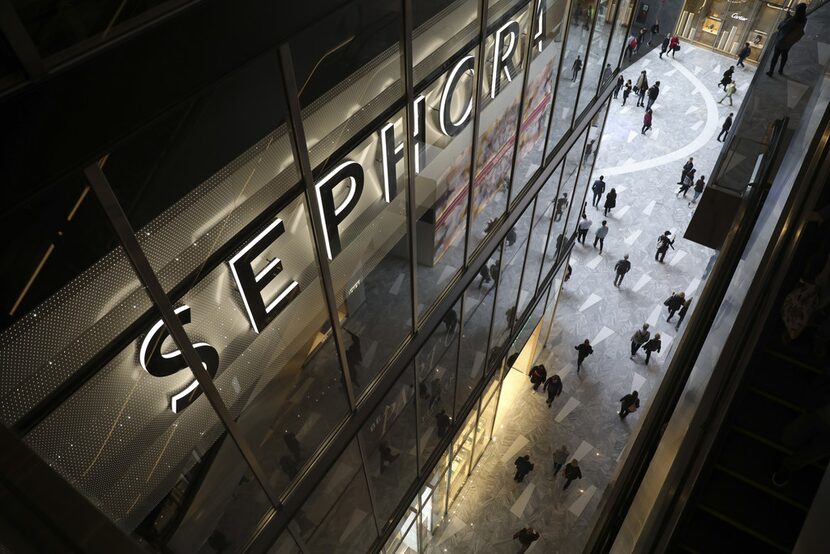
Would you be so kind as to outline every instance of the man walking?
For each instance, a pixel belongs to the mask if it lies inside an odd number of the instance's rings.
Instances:
[[[619,418],[623,419],[630,413],[635,411],[639,408],[640,404],[638,396],[638,391],[633,391],[632,393],[624,395],[620,400],[621,408],[619,414]]]
[[[685,163],[683,167],[680,181],[677,182],[677,184],[683,184],[683,178],[694,168],[693,159],[691,156],[688,161]]]
[[[682,183],[675,196],[679,196],[682,194],[685,199],[686,195],[689,189],[691,189],[693,185],[695,172],[696,171],[693,167],[683,178]]]
[[[780,57],[779,75],[783,75],[783,70],[788,58],[789,49],[801,39],[804,35],[804,29],[806,25],[806,9],[807,7],[805,3],[799,3],[796,7],[794,15],[781,22],[778,27],[777,37],[771,62],[767,75],[772,77],[775,66]]]
[[[514,479],[517,482],[522,482],[524,478],[529,472],[533,470],[534,466],[530,461],[530,455],[525,455],[517,458],[514,463],[517,469]]]
[[[692,298],[687,298],[684,302],[678,313],[679,318],[675,327],[676,330],[679,330],[679,327],[684,319],[692,301]]]
[[[652,108],[647,108],[644,115],[643,121],[643,125],[641,130],[641,134],[645,134],[646,130],[651,130],[652,126]]]
[[[725,139],[732,125],[733,121],[733,113],[729,113],[729,114],[722,125],[722,129],[717,137],[717,142],[725,142]]]
[[[717,84],[719,88],[723,87],[726,91],[726,86],[733,81],[732,77],[734,72],[734,66],[731,66],[723,73],[721,81]]]
[[[690,207],[695,204],[697,200],[704,190],[706,185],[703,174],[696,182],[694,186],[694,195],[693,200],[689,202],[688,206]]]
[[[669,248],[675,249],[673,247],[674,240],[669,238],[672,232],[666,230],[664,234],[659,236],[657,240],[657,250],[655,256],[655,260],[661,263],[664,263],[664,259],[667,252]]]
[[[564,474],[566,481],[563,490],[566,490],[570,485],[573,480],[580,479],[582,478],[582,473],[580,468],[576,459],[572,459],[564,468]]]
[[[656,37],[659,35],[660,31],[659,27],[659,23],[656,19],[654,23],[651,27],[650,30],[651,34],[650,38],[648,42],[648,46],[651,46]]]
[[[617,81],[613,90],[613,98],[617,100],[619,93],[623,86],[625,82],[624,78],[622,74],[621,73],[618,77]]]
[[[599,244],[599,253],[602,254],[603,250],[604,243],[604,239],[608,233],[607,221],[603,220],[600,227],[596,230],[595,237],[593,243],[593,247],[596,248],[598,242]]]
[[[579,55],[578,55],[572,66],[572,82],[576,82],[578,78],[579,73],[582,68],[582,61]]]
[[[563,387],[561,379],[558,375],[553,375],[545,381],[543,390],[547,392],[547,402],[548,408],[550,408],[554,399],[561,394]]]
[[[536,531],[533,527],[529,526],[520,530],[513,535],[513,540],[518,540],[521,546],[519,552],[520,554],[528,550],[532,543],[540,538],[540,533]]]
[[[592,190],[593,194],[592,205],[593,207],[598,208],[599,203],[603,193],[604,193],[606,187],[606,183],[604,181],[604,176],[601,175],[592,185]]]
[[[669,32],[663,40],[661,46],[661,50],[659,54],[659,58],[662,59],[662,55],[666,54],[669,47],[670,42],[671,38],[671,34]]]
[[[566,462],[569,455],[566,445],[563,445],[553,453],[553,457],[554,471],[553,475],[555,477]]]
[[[631,264],[629,260],[629,255],[625,254],[622,259],[617,261],[614,267],[615,273],[614,286],[619,288],[625,275],[631,268]]]
[[[616,198],[617,194],[615,188],[611,188],[611,189],[606,195],[604,206],[604,216],[607,216],[610,210],[616,206]]]
[[[578,345],[573,348],[578,351],[577,370],[577,374],[580,372],[581,366],[583,362],[589,355],[593,354],[593,350],[590,344],[589,339],[585,339],[583,343]]]
[[[652,106],[657,99],[659,95],[660,89],[659,90],[660,85],[660,81],[656,81],[652,87],[648,89],[648,99],[646,107],[647,110],[652,108]]]
[[[746,42],[744,47],[738,52],[738,59],[736,65],[740,67],[745,68],[744,61],[751,53],[750,43]]]
[[[577,241],[584,245],[586,236],[588,231],[592,224],[592,221],[588,219],[586,214],[583,214],[582,218],[578,225],[578,232]]]
[[[539,386],[545,382],[547,377],[547,372],[545,367],[542,363],[531,368],[529,376],[530,377],[530,381],[533,385],[533,390],[536,391],[538,390]]]
[[[682,307],[685,300],[685,293],[683,292],[675,293],[673,292],[670,297],[665,300],[664,303],[668,310],[668,317],[666,322],[670,322],[673,317],[678,310]]]
[[[641,329],[635,331],[631,338],[631,353],[630,358],[633,359],[640,347],[647,342],[650,338],[649,323],[644,323]]]
[[[737,88],[736,83],[732,81],[726,85],[725,89],[725,93],[723,97],[717,103],[722,103],[726,99],[730,100],[729,101],[731,107],[733,104],[732,95],[736,92]]]
[[[656,333],[654,337],[647,341],[642,347],[646,354],[645,365],[648,365],[651,355],[655,351],[659,353],[662,345],[661,341],[661,337],[660,333]]]
[[[646,70],[642,70],[635,84],[635,92],[638,96],[636,107],[644,107],[645,105],[644,99],[646,94],[649,87]]]
[[[564,211],[568,206],[569,201],[567,192],[563,192],[561,196],[556,201],[556,207],[554,217],[554,221],[559,221],[564,213]]]

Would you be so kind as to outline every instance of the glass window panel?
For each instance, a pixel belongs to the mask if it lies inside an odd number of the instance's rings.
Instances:
[[[477,37],[479,32],[478,0],[457,0],[453,2],[413,2],[412,11],[414,32],[412,41],[413,45],[414,79],[418,84],[433,71],[445,64],[448,59]]]
[[[505,17],[510,13],[515,13],[518,5],[526,3],[528,0],[488,0],[488,26],[492,26],[496,21]]]
[[[607,57],[607,61],[611,64],[612,68],[623,67],[622,59],[622,55],[628,36],[628,23],[633,10],[634,0],[612,0],[612,5],[619,4],[616,14],[616,19]],[[662,44],[662,39],[672,29],[663,27],[661,30],[660,44]]]
[[[419,523],[418,496],[398,523],[397,527],[388,540],[383,549],[384,554],[416,554],[419,552],[418,541]]]
[[[439,443],[450,432],[453,416],[453,406],[456,378],[456,369],[460,328],[459,324],[461,301],[458,301],[454,307],[444,316],[442,325],[435,330],[417,354],[416,358],[419,404],[419,420],[418,424],[421,454],[420,460],[423,466]]]
[[[20,67],[15,54],[4,37],[0,36],[0,89],[4,82],[2,78],[19,71]]]
[[[562,190],[560,186],[563,162],[552,173],[542,189],[547,189],[556,193],[552,202],[552,221],[548,232],[545,253],[540,274],[540,283],[548,273],[549,273],[566,242],[563,232],[572,200],[571,192]]]
[[[364,390],[412,330],[410,272],[406,209],[406,170],[401,158],[395,164],[395,173],[385,172],[381,166],[383,132],[367,137],[348,155],[317,179],[316,194],[328,226],[322,240],[329,255],[335,297],[342,325],[346,332],[346,351],[352,383],[357,391]],[[397,144],[403,137],[403,112],[399,112],[389,123],[392,136]]]
[[[359,435],[367,460],[367,474],[372,488],[375,512],[379,529],[389,524],[388,520],[393,510],[402,499],[404,494],[417,476],[416,445],[414,368],[409,367],[400,377],[370,418],[362,427]]]
[[[475,387],[483,377],[486,358],[489,333],[491,324],[496,286],[499,280],[501,249],[497,248],[486,263],[482,267],[480,274],[465,290],[463,298],[463,317],[460,344],[458,381],[455,405],[457,412],[462,407]]]
[[[496,374],[482,399],[482,408],[476,428],[476,436],[474,454],[473,467],[481,458],[492,437],[492,433],[497,403],[497,391],[501,381]]]
[[[554,212],[554,202],[548,197],[543,197],[541,190],[537,198],[534,213],[533,225],[531,229],[526,261],[521,284],[520,299],[526,299],[525,302],[529,301],[535,293],[543,260],[545,248]],[[554,189],[554,183],[548,181],[542,191]],[[518,314],[521,315],[526,305],[520,302]]]
[[[361,552],[377,538],[377,530],[372,515],[372,509],[365,475],[356,441],[352,442],[309,496],[295,515],[291,523],[292,530],[299,541],[303,541],[305,549],[314,553],[348,552],[351,548],[356,552]]]
[[[530,10],[529,6],[492,32],[487,39],[485,54],[488,64],[485,68],[480,103],[479,132],[475,165],[472,204],[472,226],[468,248],[468,260],[484,238],[495,229],[507,206],[522,84],[526,47],[521,37],[526,35],[529,26]],[[494,59],[504,60],[504,64],[492,62],[497,46],[500,54]]]
[[[563,170],[562,182],[560,186],[560,190],[571,191],[570,197],[574,199],[572,203],[564,229],[567,237],[574,233],[581,214],[586,213],[586,203],[584,200],[587,189],[587,185],[582,187],[576,186],[580,182],[579,178],[582,165],[583,153],[587,131],[587,129],[573,144],[564,161]]]
[[[552,357],[553,339],[562,336],[553,334],[553,318],[561,289],[562,279],[566,266],[562,264],[552,280],[549,294],[542,318],[540,329],[537,349],[532,364],[545,363]]]
[[[477,417],[477,409],[473,409],[467,418],[461,433],[457,436],[453,445],[452,456],[452,460],[450,468],[450,494],[449,499],[450,503],[454,502],[458,495],[462,486],[465,484],[471,468],[471,462],[473,446],[475,425]]]
[[[224,261],[222,254],[243,239],[257,219],[273,209],[299,181],[288,136],[287,117],[278,57],[274,50],[256,58],[189,99],[182,105],[113,149],[105,159],[102,167],[136,231],[138,240],[165,289],[169,291],[185,282],[189,286]]]
[[[268,550],[268,554],[296,554],[302,552],[296,542],[286,529],[279,537],[272,547]]]
[[[532,214],[532,206],[529,206],[518,220],[510,232],[505,236],[504,245],[494,317],[490,352],[495,355],[506,343],[517,317],[517,309],[518,295]],[[491,359],[489,364],[495,360]]]
[[[425,124],[425,148],[417,144],[418,152],[416,186],[416,250],[419,305],[430,307],[464,266],[464,243],[467,221],[472,149],[473,93],[475,81],[472,65],[474,50],[470,52],[416,97],[423,94],[424,100],[416,104],[416,110],[423,113],[421,121]],[[429,312],[425,309],[418,312],[423,315]],[[447,122],[458,123],[455,128]]]
[[[546,156],[550,155],[570,127],[573,118],[582,69],[585,64],[585,58],[593,16],[594,3],[590,0],[572,0],[570,12],[568,16],[568,27],[567,36],[562,56],[561,71],[558,77],[558,81],[552,119],[549,130]],[[575,69],[578,60],[579,70]]]
[[[524,97],[522,123],[520,133],[518,160],[511,187],[511,194],[514,198],[525,188],[534,172],[540,168],[543,160],[544,148],[553,100],[553,76],[558,70],[564,27],[562,21],[568,6],[567,0],[539,0],[533,4],[541,11],[537,16],[537,24],[531,35],[535,43],[531,51],[530,75]]]
[[[304,127],[312,168],[329,159],[337,149],[402,97],[403,91],[400,60],[401,4],[382,0],[359,0],[343,4],[331,13],[290,40],[290,44],[301,106]]]
[[[425,547],[429,544],[439,530],[444,518],[447,507],[449,447],[442,455],[432,473],[420,493],[422,509],[421,514],[423,527],[421,536]]]
[[[608,0],[599,0],[593,4],[596,14],[590,41],[590,45],[583,70],[583,76],[576,113],[580,114],[596,94],[601,79],[605,81],[609,80],[613,69],[604,65],[605,53],[611,28],[605,24],[606,17],[610,18],[614,15],[608,12]]]

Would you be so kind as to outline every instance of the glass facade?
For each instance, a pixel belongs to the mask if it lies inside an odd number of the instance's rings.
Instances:
[[[9,236],[24,234],[28,241],[4,243],[5,271],[0,335],[0,413],[6,426],[121,529],[152,548],[172,552],[242,551],[267,529],[276,529],[270,552],[424,551],[491,439],[505,356],[553,310],[599,140],[604,105],[589,124],[579,117],[601,90],[606,61],[615,70],[627,21],[615,20],[615,4],[560,0],[458,1],[442,6],[413,4],[412,37],[404,37],[402,4],[362,0],[345,4],[275,49],[262,53],[101,152],[97,162],[13,202],[2,223]],[[160,314],[131,263],[146,259],[213,383],[217,396],[204,394]],[[87,182],[90,174],[102,175],[133,230],[139,248],[126,248],[111,229],[116,216]],[[571,67],[577,54],[586,62],[575,80]],[[404,51],[412,54],[414,68],[401,63]]]

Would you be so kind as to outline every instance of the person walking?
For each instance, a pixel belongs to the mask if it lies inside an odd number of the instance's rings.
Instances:
[[[651,130],[652,126],[652,108],[647,108],[644,115],[643,121],[643,125],[641,130],[641,134],[645,134],[646,130]]]
[[[672,57],[674,60],[676,52],[680,50],[679,37],[675,35],[672,35],[669,45],[669,49],[671,52]]]
[[[648,100],[647,102],[646,109],[651,109],[653,104],[657,99],[659,95],[660,89],[659,90],[660,85],[660,81],[656,81],[653,86],[649,88],[647,92],[648,96]]]
[[[556,200],[556,206],[554,216],[554,221],[559,221],[563,217],[564,211],[568,206],[569,201],[567,192],[563,192],[561,196]]]
[[[649,87],[648,79],[646,70],[642,70],[635,84],[634,90],[638,97],[636,107],[644,107],[645,105],[644,99],[646,94]]]
[[[530,455],[525,455],[517,458],[514,463],[517,469],[514,478],[515,482],[522,482],[524,478],[527,474],[533,470],[534,466],[530,461]]]
[[[572,82],[577,81],[579,73],[582,68],[582,61],[580,56],[578,55],[574,62],[572,66]]]
[[[632,34],[627,38],[626,47],[624,53],[624,58],[630,58],[633,54],[637,47],[637,41],[636,37]]]
[[[446,335],[451,335],[454,331],[456,327],[458,321],[458,317],[457,313],[453,308],[448,312],[447,312],[443,318],[443,322],[445,326],[446,331]]]
[[[607,236],[609,229],[607,226],[607,221],[603,220],[600,227],[596,230],[594,239],[593,243],[593,247],[596,248],[598,242],[599,244],[599,253],[602,254],[603,250],[604,242],[604,238]]]
[[[621,408],[619,414],[619,418],[623,419],[630,413],[634,412],[639,408],[640,404],[638,396],[638,391],[633,391],[632,393],[624,395],[620,400]]]
[[[630,79],[626,81],[626,82],[623,89],[623,98],[622,105],[625,106],[627,99],[632,91],[632,83]]]
[[[560,470],[564,465],[568,459],[569,453],[565,445],[561,445],[560,448],[553,452],[553,456],[554,472],[553,471],[554,478]]]
[[[671,33],[668,33],[664,39],[663,40],[661,46],[661,50],[659,54],[659,58],[662,59],[662,56],[667,53],[670,44],[671,38]]]
[[[615,188],[611,188],[611,189],[606,195],[604,206],[604,216],[607,216],[610,211],[616,206],[616,200],[617,194]]]
[[[683,184],[683,178],[694,168],[693,159],[691,156],[688,161],[685,163],[683,167],[680,181],[677,182],[677,184]]]
[[[673,249],[674,240],[670,238],[671,232],[669,231],[665,231],[664,234],[659,236],[657,240],[657,250],[655,256],[655,260],[661,263],[663,263],[666,254],[669,248]]]
[[[641,329],[635,331],[631,338],[631,351],[630,358],[633,359],[637,352],[650,338],[649,323],[644,323]]]
[[[692,301],[692,298],[687,298],[684,302],[678,313],[679,318],[675,326],[675,329],[678,330],[687,313]]]
[[[513,535],[513,540],[518,540],[521,546],[519,552],[520,553],[527,551],[531,544],[540,538],[540,533],[536,531],[533,527],[529,526],[520,530]]]
[[[648,42],[648,46],[652,46],[652,43],[659,34],[660,32],[659,23],[656,19],[654,23],[651,27],[650,30],[651,34],[650,38]]]
[[[610,63],[607,63],[603,70],[603,74],[601,83],[603,88],[610,82],[613,73],[613,69]]]
[[[651,355],[655,351],[659,353],[662,345],[661,341],[661,337],[660,333],[656,333],[654,337],[647,341],[642,347],[646,354],[645,365],[648,365]]]
[[[582,218],[578,225],[578,232],[577,241],[584,245],[586,236],[588,231],[592,224],[591,220],[587,218],[587,215],[583,213]]]
[[[678,196],[682,194],[685,199],[687,191],[692,188],[694,181],[695,170],[693,167],[683,178],[683,182],[675,195]]]
[[[721,81],[718,83],[718,87],[726,90],[726,86],[733,81],[732,77],[734,72],[734,66],[730,66],[723,74]]]
[[[550,408],[554,399],[561,394],[563,387],[561,379],[558,375],[553,375],[545,381],[543,390],[547,392],[547,406]]]
[[[664,303],[668,310],[668,317],[666,322],[670,322],[673,317],[678,310],[682,307],[685,300],[685,293],[681,291],[682,292],[676,293],[672,293],[670,297],[665,300]]]
[[[623,258],[617,261],[614,267],[615,273],[614,286],[619,288],[621,284],[624,277],[631,268],[631,264],[629,260],[629,255],[625,254]]]
[[[689,202],[688,206],[690,207],[695,204],[700,196],[704,190],[706,185],[705,180],[705,176],[701,175],[701,177],[695,182],[694,189],[694,195],[693,200]]]
[[[615,86],[613,90],[613,99],[617,99],[620,91],[623,87],[625,83],[625,82],[624,78],[622,74],[620,74],[616,82]]]
[[[606,183],[604,181],[604,176],[600,175],[600,176],[592,185],[593,198],[592,203],[592,207],[598,208],[599,202],[604,192],[606,187]]]
[[[751,47],[749,42],[746,42],[744,46],[738,53],[738,59],[736,65],[742,68],[745,68],[744,62],[747,57],[751,54]]]
[[[728,133],[731,128],[733,121],[733,113],[729,113],[729,114],[722,125],[722,128],[720,132],[717,137],[717,142],[725,142],[725,139]]]
[[[545,367],[543,364],[539,364],[532,367],[529,373],[530,382],[533,384],[533,390],[536,391],[538,390],[539,386],[545,382],[547,378],[547,372]]]
[[[794,15],[784,20],[778,25],[774,50],[769,69],[767,75],[772,77],[776,64],[780,58],[779,75],[783,75],[783,70],[787,61],[790,48],[798,42],[803,37],[806,24],[806,9],[807,7],[805,3],[799,3],[796,7]]]
[[[731,107],[733,104],[732,95],[736,92],[737,88],[736,82],[732,81],[726,85],[725,89],[725,93],[723,97],[717,103],[722,103],[724,99],[728,99]]]
[[[583,362],[589,355],[593,354],[593,348],[591,347],[589,339],[585,339],[583,343],[578,345],[573,348],[578,351],[577,368],[577,375],[582,367],[581,366]]]
[[[635,53],[639,53],[639,50],[646,41],[645,36],[647,33],[647,29],[644,27],[639,30],[637,40],[637,44],[635,49]]]
[[[481,289],[484,284],[489,284],[492,280],[488,266],[485,264],[479,269],[479,275],[482,276],[477,289]]]
[[[572,459],[564,468],[563,472],[566,480],[562,490],[566,490],[570,485],[572,481],[582,478],[582,473],[580,468],[576,459]]]

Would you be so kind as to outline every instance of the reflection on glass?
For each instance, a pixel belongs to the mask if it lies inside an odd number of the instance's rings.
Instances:
[[[459,322],[461,305],[460,301],[446,313],[441,324],[432,334],[417,354],[416,359],[419,405],[419,421],[418,425],[420,437],[419,444],[421,452],[420,458],[422,467],[433,453],[435,448],[450,430],[454,416],[453,405],[456,377],[456,366],[460,328]]]
[[[497,404],[497,391],[501,382],[497,373],[485,392],[482,398],[482,404],[481,414],[477,423],[474,454],[473,466],[478,463],[491,439]]]
[[[563,20],[568,6],[567,0],[538,0],[535,4],[538,11],[536,27],[532,31],[532,40],[530,72],[523,102],[522,123],[520,132],[518,158],[511,188],[511,199],[516,198],[528,183],[535,171],[541,166],[550,113],[553,102],[553,83],[552,79],[558,68],[564,30]]]
[[[604,64],[605,55],[612,28],[613,14],[608,9],[608,0],[599,0],[596,4],[596,14],[583,76],[576,113],[580,114],[596,94],[601,80],[604,84],[610,81],[613,70],[611,66]]]
[[[470,413],[461,432],[457,437],[453,445],[452,454],[452,461],[450,467],[450,503],[454,502],[458,494],[465,483],[470,472],[474,438],[474,431],[477,418],[477,410],[473,409]]]
[[[537,287],[540,278],[546,245],[548,244],[552,223],[556,208],[556,193],[558,189],[558,176],[560,172],[555,171],[545,183],[538,193],[534,211],[533,224],[531,229],[526,262],[521,285],[521,297],[531,298]]]
[[[568,242],[563,232],[572,201],[572,191],[565,191],[560,188],[563,163],[558,166],[552,173],[542,190],[548,189],[554,191],[555,195],[551,203],[552,209],[551,224],[548,234],[547,242],[539,280],[540,283],[550,271]]]
[[[389,165],[372,162],[390,154],[383,148],[384,140],[398,144],[404,138],[403,113],[399,111],[388,124],[388,131],[370,135],[342,160],[329,164],[316,182],[315,191],[326,221],[326,229],[321,238],[328,255],[339,316],[346,335],[345,345],[349,374],[356,391],[363,391],[389,359],[412,329],[409,251],[407,241],[406,194],[406,171],[402,158],[389,158]]]
[[[517,319],[518,311],[517,303],[526,302],[529,298],[519,300],[518,295],[525,255],[527,248],[527,242],[533,209],[533,205],[529,205],[510,231],[505,235],[503,253],[493,325],[490,353],[491,357],[488,367],[495,360],[495,356],[505,345],[508,338]]]
[[[449,448],[442,455],[433,471],[420,493],[421,507],[421,531],[420,535],[423,546],[427,547],[438,533],[447,510],[448,487],[448,476]]]
[[[479,34],[478,0],[457,0],[453,2],[413,2],[412,9],[414,31],[412,40],[413,44],[414,82],[419,83],[471,40]]]
[[[417,554],[419,551],[418,542],[418,536],[420,520],[418,505],[418,497],[416,496],[415,500],[398,523],[397,527],[388,540],[382,551],[385,554]]]
[[[607,62],[611,64],[612,68],[624,67],[622,56],[628,36],[628,23],[632,15],[633,7],[635,3],[633,0],[612,0],[611,6],[619,4],[616,10],[616,20],[607,56]],[[659,41],[658,46],[662,43],[663,39],[671,29],[661,28],[661,36],[654,38]]]
[[[559,75],[553,114],[548,136],[547,157],[552,152],[570,127],[574,115],[576,102],[581,76],[586,64],[585,60],[595,8],[595,3],[590,0],[572,0],[571,9],[568,20],[568,28],[567,37],[562,58],[562,69]]]
[[[288,530],[286,530],[279,536],[277,540],[268,551],[268,554],[296,554],[301,552],[296,542],[290,534]]]
[[[375,513],[379,528],[383,528],[392,512],[416,476],[417,471],[416,454],[414,384],[413,380],[414,369],[410,367],[399,378],[372,415],[363,425],[359,434],[360,441],[367,459],[367,473],[373,494]]]
[[[491,64],[487,64],[480,93],[481,110],[473,186],[472,207],[472,225],[468,250],[468,260],[484,238],[496,228],[506,209],[516,135],[519,106],[523,77],[525,51],[521,37],[525,35],[530,23],[530,5],[498,28],[488,36],[485,51],[486,60],[496,60]]]
[[[425,307],[418,312],[422,317],[464,265],[464,245],[469,197],[472,139],[474,73],[473,52],[470,52],[422,92],[415,95],[420,98],[416,103],[419,130],[423,127],[423,134],[416,142],[416,249],[419,304]]]
[[[584,146],[586,145],[587,129],[573,144],[566,157],[563,163],[562,180],[560,187],[560,191],[569,191],[569,196],[573,199],[567,219],[563,226],[566,238],[574,232],[581,215],[586,212],[586,203],[584,200],[587,187],[578,187],[577,185],[582,165]]]
[[[495,294],[500,272],[501,249],[497,248],[487,262],[481,267],[478,278],[474,279],[464,292],[463,301],[463,324],[460,345],[457,393],[455,405],[458,412],[464,405],[473,389],[481,380],[484,374],[488,340]]]

